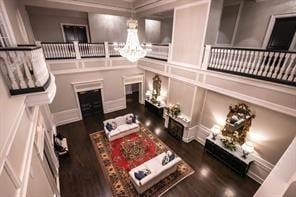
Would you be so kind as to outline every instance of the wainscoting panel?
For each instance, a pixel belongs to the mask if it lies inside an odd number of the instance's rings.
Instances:
[[[78,121],[82,119],[80,115],[80,110],[78,108],[74,108],[72,109],[66,110],[59,112],[53,113],[54,121],[57,126],[58,126],[62,125],[67,124]]]
[[[138,63],[138,65],[143,66],[154,69],[155,70],[156,70],[160,71],[165,72],[165,66],[163,64],[147,60],[143,61],[145,60],[140,60]]]
[[[273,169],[274,165],[265,160],[258,156],[255,156],[255,160],[253,164],[251,166],[249,170],[247,175],[254,180],[259,183],[262,184],[265,179],[271,171]],[[208,128],[203,125],[198,125],[198,131],[196,134],[195,139],[200,143],[203,145],[205,144],[205,141],[208,136],[210,133],[211,132],[209,128]]]
[[[192,80],[195,80],[196,78],[196,74],[197,76],[196,72],[193,72],[189,70],[181,69],[175,67],[171,67],[171,74],[174,75],[175,75],[185,78]]]
[[[126,108],[125,98],[121,98],[119,99],[108,101],[104,101],[103,105],[104,111],[104,113],[110,113],[116,111],[121,110]]]

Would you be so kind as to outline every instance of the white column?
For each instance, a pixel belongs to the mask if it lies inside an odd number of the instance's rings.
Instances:
[[[207,70],[207,68],[209,64],[211,57],[211,45],[206,45],[204,51],[205,49],[204,56],[204,57],[202,65],[202,70]]]
[[[109,46],[108,42],[104,42],[105,52],[105,56],[106,58],[110,58],[109,50]]]
[[[78,41],[73,41],[74,45],[75,55],[76,55],[76,59],[81,59],[80,51],[79,50]]]

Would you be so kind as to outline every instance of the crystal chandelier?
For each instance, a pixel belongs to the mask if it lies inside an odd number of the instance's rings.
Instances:
[[[129,19],[127,22],[128,30],[127,29],[128,33],[127,38],[125,45],[123,47],[123,44],[118,45],[117,43],[114,43],[114,49],[118,51],[119,51],[120,55],[128,59],[129,61],[134,62],[135,62],[141,58],[145,57],[147,53],[148,49],[150,45],[146,44],[145,50],[140,44],[138,36],[138,28],[137,30],[138,25],[138,21],[133,19]]]

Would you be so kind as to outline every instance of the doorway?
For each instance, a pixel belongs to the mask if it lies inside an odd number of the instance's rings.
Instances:
[[[126,102],[127,106],[129,106],[133,104],[139,104],[140,99],[139,94],[140,96],[139,92],[141,84],[139,83],[132,83],[134,84],[129,84],[125,85],[125,90]]]
[[[66,42],[70,42],[77,41],[83,43],[87,43],[88,41],[88,31],[87,26],[81,25],[70,25],[62,24],[63,34],[65,43]]]
[[[290,48],[293,41],[294,36],[295,38],[296,26],[296,17],[287,17],[283,18],[276,18],[275,21],[270,38],[268,43],[267,50],[275,50],[288,51]]]
[[[102,100],[101,89],[97,89],[95,90],[91,90],[87,91],[77,92],[80,105],[81,115],[82,113],[82,118],[85,119],[92,117],[98,117],[103,116],[104,112],[103,111],[103,105]]]

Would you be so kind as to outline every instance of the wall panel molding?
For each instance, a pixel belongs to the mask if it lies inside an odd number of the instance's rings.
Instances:
[[[117,99],[109,101],[104,101],[103,105],[104,107],[104,113],[110,113],[116,111],[121,110],[126,108],[125,98],[121,98]]]
[[[153,62],[153,65],[157,63],[165,67],[164,71],[160,71],[148,65],[150,61],[144,59],[138,62],[138,67],[151,72],[158,73],[162,75],[170,78],[179,80],[185,83],[188,83],[201,88],[212,91],[231,97],[251,103],[265,108],[285,114],[296,118],[296,88],[289,86],[265,81],[261,80],[238,76],[234,76],[234,75],[199,69],[195,68],[183,67],[169,64],[165,62]],[[180,76],[175,73],[173,75],[171,72],[172,68],[177,68],[180,70],[184,69],[184,73],[192,72],[197,76],[195,80],[192,79],[193,74],[189,76],[184,75]],[[266,95],[270,95],[270,97],[266,97]]]
[[[265,179],[271,171],[273,169],[274,165],[265,160],[257,155],[255,155],[255,160],[252,164],[249,170],[247,175],[254,180],[259,183],[262,184]],[[197,141],[204,146],[206,138],[210,135],[211,132],[210,129],[203,125],[200,124],[196,127],[198,127],[198,131],[196,133],[195,140]]]
[[[72,108],[74,109],[70,109],[54,113],[53,112],[54,121],[56,125],[56,126],[60,126],[66,124],[67,124],[81,120],[80,111],[78,108]]]

